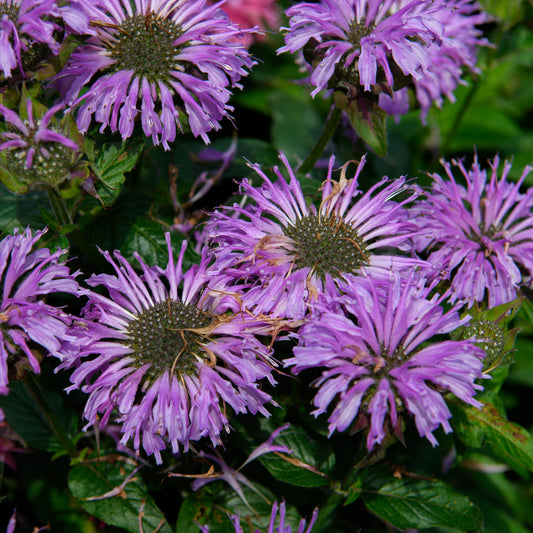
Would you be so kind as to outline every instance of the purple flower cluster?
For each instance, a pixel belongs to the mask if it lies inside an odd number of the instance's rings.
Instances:
[[[71,378],[73,384],[69,390],[79,388],[89,395],[84,413],[91,426],[106,425],[112,418],[121,424],[122,445],[130,441],[137,452],[141,447],[161,464],[161,452],[169,442],[174,454],[188,449],[190,442],[207,436],[215,446],[220,443],[220,434],[229,428],[227,406],[237,413],[251,412],[269,415],[264,405],[272,399],[257,383],[265,377],[273,384],[271,351],[255,335],[268,330],[269,325],[242,312],[236,299],[210,280],[208,256],[204,254],[201,263],[183,273],[182,266],[186,243],[182,246],[177,262],[173,257],[168,233],[169,259],[166,268],[149,267],[137,256],[142,272],[140,276],[119,252],[103,254],[115,270],[115,275],[103,274],[93,276],[87,281],[92,287],[101,286],[107,290],[109,297],[93,291],[88,294],[89,302],[82,313],[86,324],[78,329],[79,349],[77,354],[64,363],[63,367],[76,366]]]
[[[370,278],[351,278],[342,285],[342,296],[322,308],[319,313],[299,330],[299,344],[294,350],[294,356],[284,362],[297,374],[311,368],[323,370],[314,384],[318,391],[314,399],[315,416],[325,413],[330,406],[334,406],[328,420],[330,434],[350,428],[354,431],[368,427],[367,446],[369,450],[382,442],[389,432],[401,438],[401,420],[404,413],[413,416],[419,433],[434,445],[438,443],[432,432],[440,426],[447,432],[452,431],[448,421],[451,415],[442,394],[450,392],[468,404],[480,407],[480,403],[474,399],[475,392],[483,388],[474,381],[482,377],[484,351],[474,344],[474,340],[433,342],[425,345],[434,336],[451,332],[470,318],[460,319],[456,308],[446,312],[442,309],[438,295],[433,297],[424,277],[413,274],[403,279],[393,273],[387,284],[378,284]]]
[[[39,46],[46,45],[54,54],[58,54],[60,45],[53,34],[61,28],[50,19],[61,16],[61,12],[54,0],[3,0],[0,4],[0,69],[6,79],[12,77],[14,70],[18,69],[23,76],[25,59],[31,63],[31,56]]]
[[[478,13],[479,4],[465,0],[455,2],[444,0],[322,0],[318,3],[300,3],[288,8],[289,26],[286,30],[285,44],[278,52],[300,53],[311,72],[310,83],[315,87],[312,96],[325,89],[342,89],[356,95],[361,91],[373,91],[382,95],[380,102],[384,109],[393,113],[405,113],[409,107],[405,85],[413,82],[424,117],[433,101],[441,104],[443,95],[450,97],[457,84],[462,82],[462,68],[475,72],[476,48],[487,43],[475,26],[486,21],[486,15]]]
[[[521,193],[520,188],[532,168],[527,165],[517,183],[507,180],[511,169],[511,162],[504,162],[500,179],[498,175],[500,161],[497,156],[489,164],[490,170],[482,169],[476,157],[471,168],[466,168],[462,161],[442,162],[446,175],[445,179],[436,173],[432,174],[433,183],[425,199],[421,199],[411,212],[422,233],[417,240],[418,251],[427,253],[429,262],[442,271],[441,275],[449,282],[451,289],[451,302],[466,301],[470,307],[476,302],[486,301],[490,308],[510,301],[517,297],[519,288],[524,284],[529,286],[533,272],[533,189]],[[459,170],[464,186],[453,175],[452,164]]]
[[[61,258],[64,252],[60,250],[52,254],[49,249],[37,247],[44,233],[39,231],[32,235],[28,228],[24,233],[15,232],[5,237],[0,244],[0,394],[8,394],[10,368],[14,369],[25,358],[35,373],[40,373],[40,360],[36,347],[42,347],[48,354],[64,359],[62,344],[70,337],[69,328],[73,320],[72,316],[45,301],[46,297],[58,293],[65,293],[79,295],[81,290],[75,278],[78,273],[72,274]]]
[[[213,213],[205,229],[215,246],[216,262],[213,268],[222,271],[233,289],[240,290],[244,304],[258,314],[266,313],[285,318],[302,318],[307,313],[309,305],[327,290],[335,291],[334,284],[346,274],[387,276],[392,264],[399,269],[422,265],[423,261],[401,254],[412,249],[411,238],[418,228],[408,220],[408,212],[405,206],[417,196],[402,177],[390,182],[387,177],[364,193],[358,187],[358,178],[365,164],[364,157],[356,166],[354,177],[347,179],[348,164],[343,167],[339,181],[333,179],[334,157],[330,158],[326,179],[322,185],[321,201],[318,210],[303,194],[301,185],[284,155],[279,155],[289,176],[288,183],[278,167],[274,167],[275,183],[271,180],[259,165],[251,165],[264,182],[258,187],[253,187],[246,179],[241,182],[241,192],[254,203],[243,206],[236,204]],[[404,191],[407,197],[398,203],[391,199]]]
[[[81,132],[87,132],[93,117],[101,126],[101,131],[108,127],[114,132],[118,131],[124,139],[132,135],[140,104],[140,119],[145,135],[151,136],[154,144],[162,143],[166,150],[174,139],[184,110],[192,133],[208,143],[207,131],[220,129],[220,122],[233,108],[227,104],[231,94],[229,87],[240,88],[239,81],[254,64],[245,46],[236,39],[245,32],[230,22],[218,5],[208,5],[206,0],[172,1],[150,0],[136,0],[134,8],[129,0],[94,0],[80,7],[87,20],[85,33],[89,35],[89,39],[72,53],[67,64],[57,77],[57,87],[70,108],[78,108],[77,123]],[[77,26],[84,26],[79,20]],[[80,94],[84,87],[88,90]]]

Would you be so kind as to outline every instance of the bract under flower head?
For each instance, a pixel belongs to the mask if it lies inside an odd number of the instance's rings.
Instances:
[[[382,442],[390,429],[401,438],[401,414],[412,414],[420,435],[427,438],[433,445],[438,443],[433,433],[440,425],[447,433],[453,430],[448,421],[451,415],[442,394],[450,392],[466,403],[478,407],[482,405],[473,397],[482,387],[474,382],[482,376],[484,351],[474,345],[474,340],[430,342],[432,337],[452,331],[466,322],[468,318],[461,320],[455,308],[445,313],[437,297],[431,297],[423,279],[412,275],[402,281],[392,274],[389,283],[378,289],[371,278],[352,278],[343,284],[341,306],[332,311],[325,309],[301,328],[298,333],[300,343],[294,350],[294,357],[284,362],[297,374],[307,369],[323,369],[322,374],[313,385],[319,389],[314,399],[315,416],[322,414],[334,403],[334,408],[328,420],[330,433],[347,430],[351,425],[354,430],[368,427],[367,450]]]
[[[359,176],[365,163],[364,157],[357,165],[354,177],[347,180],[348,165],[343,166],[339,182],[333,179],[334,157],[330,158],[326,180],[323,182],[321,203],[318,209],[306,201],[301,186],[285,156],[281,153],[280,157],[290,177],[288,184],[277,165],[273,169],[278,181],[272,182],[259,165],[251,165],[263,180],[261,187],[254,187],[245,179],[241,184],[241,191],[254,203],[243,207],[237,204],[214,213],[207,224],[206,230],[216,248],[217,261],[214,266],[234,281],[236,290],[241,283],[243,301],[247,307],[259,313],[269,313],[280,317],[301,318],[306,314],[308,305],[329,287],[333,290],[332,283],[346,274],[388,273],[392,263],[398,269],[424,263],[415,259],[399,255],[403,251],[409,251],[411,247],[410,238],[417,227],[407,220],[407,211],[403,206],[414,198],[414,194],[402,177],[390,182],[385,178],[365,193],[357,189]],[[391,199],[402,192],[408,193],[400,203]],[[397,255],[391,255],[390,248],[396,248]]]
[[[0,68],[5,78],[11,78],[13,70],[18,68],[24,76],[24,66],[32,67],[42,56],[42,48],[51,50],[54,54],[58,54],[60,45],[55,39],[53,33],[61,28],[50,19],[54,17],[60,17],[60,11],[54,0],[1,0],[0,5]]]
[[[205,253],[200,264],[183,273],[182,264],[186,243],[184,242],[177,263],[173,257],[168,233],[169,260],[166,268],[149,267],[137,256],[143,275],[138,275],[127,260],[115,251],[114,260],[108,252],[103,253],[115,270],[115,275],[94,275],[88,281],[91,286],[102,285],[109,293],[109,297],[93,292],[89,293],[89,302],[83,313],[88,323],[78,354],[66,366],[78,366],[70,378],[74,384],[70,389],[79,388],[89,394],[84,413],[90,424],[105,426],[114,414],[122,427],[122,444],[127,444],[130,439],[136,452],[142,447],[149,454],[154,454],[158,464],[162,461],[160,452],[170,443],[173,453],[188,449],[190,442],[209,436],[214,446],[219,444],[221,431],[229,429],[227,405],[237,413],[251,412],[269,415],[264,405],[272,399],[259,388],[258,381],[266,377],[272,384],[270,350],[253,335],[268,326],[248,317],[245,312],[233,314],[229,310],[239,311],[239,305],[231,295],[207,285],[211,279],[207,269],[209,261]]]
[[[206,4],[207,0],[136,0],[134,9],[129,0],[94,0],[83,7],[90,21],[88,42],[74,51],[62,72],[57,76],[57,86],[70,107],[79,107],[77,122],[81,132],[86,132],[93,118],[102,125],[101,132],[108,126],[126,138],[132,135],[140,101],[142,130],[157,144],[162,143],[166,150],[176,135],[176,125],[180,127],[180,107],[184,107],[192,133],[209,143],[207,131],[220,129],[219,121],[233,109],[227,104],[231,94],[229,87],[240,87],[239,80],[254,63],[244,46],[234,39],[249,30],[241,30],[230,22],[217,4],[212,6]],[[88,87],[87,92],[79,96],[82,87]]]
[[[0,112],[6,123],[6,131],[0,132],[0,137],[3,142],[0,145],[0,166],[3,171],[1,177],[7,187],[18,192],[24,192],[37,185],[47,185],[57,188],[64,182],[74,177],[85,175],[82,169],[83,165],[79,163],[81,152],[75,141],[68,137],[68,118],[61,121],[54,118],[55,114],[64,108],[63,104],[57,104],[49,109],[39,118],[36,114],[33,101],[29,97],[21,102],[21,109],[25,115],[20,116],[12,110],[0,104]]]
[[[37,348],[42,347],[51,355],[63,358],[61,347],[63,341],[68,335],[68,328],[72,321],[72,317],[58,308],[48,304],[44,300],[48,295],[59,293],[80,294],[80,288],[75,279],[76,274],[70,274],[69,268],[60,260],[63,250],[51,253],[49,249],[36,247],[44,232],[38,231],[32,234],[29,228],[23,234],[16,232],[4,238],[0,244],[0,394],[7,394],[10,373],[26,358],[32,370],[36,373],[40,372],[40,354]]]
[[[312,95],[329,88],[346,90],[352,95],[357,95],[361,90],[382,93],[385,99],[408,84],[414,82],[424,114],[433,100],[440,104],[443,95],[449,96],[461,79],[461,67],[475,68],[475,46],[488,43],[481,39],[475,25],[486,20],[484,15],[472,15],[480,6],[467,0],[456,2],[445,0],[322,0],[318,3],[299,3],[288,9],[289,27],[285,36],[286,45],[278,52],[300,52],[311,70],[310,83],[315,86]],[[405,99],[399,95],[391,102],[383,100],[384,109],[396,113],[405,112]]]
[[[465,300],[470,308],[476,302],[488,301],[488,306],[492,307],[514,300],[525,275],[529,280],[533,274],[533,190],[529,189],[524,193],[520,193],[520,186],[533,168],[527,166],[516,184],[507,180],[512,163],[505,161],[501,175],[498,179],[499,157],[489,162],[490,170],[481,169],[476,157],[471,168],[467,170],[462,161],[453,160],[451,164],[445,161],[441,161],[446,173],[446,179],[436,173],[432,174],[433,184],[426,197],[413,208],[414,219],[421,229],[424,237],[418,240],[418,249],[427,249],[429,261],[441,270],[451,287],[451,301]],[[452,164],[459,169],[461,176],[466,182],[466,187],[457,182],[452,171]]]

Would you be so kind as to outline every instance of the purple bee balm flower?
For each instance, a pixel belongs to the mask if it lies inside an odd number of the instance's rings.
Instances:
[[[511,162],[504,161],[502,173],[498,179],[499,157],[489,163],[490,171],[481,168],[476,157],[471,169],[466,169],[462,161],[453,160],[452,164],[458,168],[466,187],[456,181],[450,163],[441,160],[447,179],[436,173],[431,175],[433,184],[425,199],[419,201],[413,209],[414,219],[422,230],[423,238],[419,239],[417,245],[420,250],[427,248],[428,261],[436,266],[449,281],[451,288],[451,302],[464,299],[470,308],[475,302],[488,301],[488,306],[493,307],[515,299],[519,288],[526,278],[530,279],[533,274],[533,190],[529,189],[524,193],[520,193],[520,186],[533,167],[527,166],[516,184],[507,180],[511,167]]]
[[[69,390],[78,388],[89,394],[84,414],[90,425],[105,426],[113,416],[122,427],[122,445],[131,440],[136,452],[142,447],[149,454],[154,454],[158,464],[162,462],[161,452],[169,442],[173,453],[188,449],[190,442],[209,436],[213,445],[221,444],[220,435],[223,430],[229,431],[228,406],[236,413],[250,412],[270,416],[264,405],[272,398],[259,387],[258,381],[266,377],[273,385],[271,351],[255,337],[255,333],[264,333],[269,325],[246,316],[233,296],[217,289],[208,271],[209,261],[205,253],[200,264],[183,273],[182,264],[186,246],[184,241],[177,263],[173,257],[168,233],[169,262],[165,269],[149,267],[137,256],[143,275],[138,275],[127,260],[118,253],[102,252],[115,270],[115,275],[93,275],[87,282],[92,286],[104,286],[110,296],[89,292],[89,302],[83,314],[88,323],[84,341],[80,342],[80,352],[62,367],[77,366],[71,377],[73,384]]]
[[[209,7],[206,0],[192,0],[185,2],[178,0],[136,0],[134,10],[129,0],[97,0],[84,5],[84,14],[91,20],[88,31],[90,38],[73,52],[66,66],[57,78],[57,87],[71,108],[80,106],[76,121],[81,132],[86,132],[93,117],[101,126],[102,132],[108,125],[113,132],[118,130],[124,139],[131,136],[139,109],[143,131],[156,144],[162,143],[166,150],[176,135],[176,124],[181,129],[180,120],[184,108],[193,134],[209,142],[206,132],[221,129],[219,121],[234,109],[227,104],[231,94],[228,86],[240,88],[239,80],[255,64],[244,45],[234,39],[252,30],[242,30],[232,24],[217,4]],[[87,91],[79,96],[82,87],[87,87]]]
[[[46,296],[56,293],[66,293],[79,295],[80,289],[75,279],[76,274],[70,274],[69,268],[59,259],[65,251],[59,250],[52,254],[49,249],[36,247],[44,232],[39,230],[32,235],[30,229],[26,229],[22,234],[16,232],[0,241],[0,286],[2,291],[0,305],[0,394],[8,394],[9,368],[17,366],[24,357],[35,374],[40,372],[40,357],[38,349],[41,347],[53,356],[64,358],[61,349],[63,339],[67,337],[72,317],[58,308],[44,302]]]
[[[490,46],[488,40],[482,37],[482,32],[476,26],[484,24],[489,20],[486,13],[482,11],[479,4],[470,0],[457,0],[450,4],[451,9],[441,10],[435,13],[436,20],[446,28],[440,46],[430,48],[431,67],[424,74],[421,78],[413,80],[417,98],[422,112],[422,120],[425,121],[428,111],[434,102],[440,109],[444,96],[454,103],[455,98],[453,93],[458,84],[467,85],[462,78],[464,69],[475,74],[480,72],[476,66],[477,58],[477,49],[481,46]],[[408,100],[405,96],[397,93],[407,93],[407,88],[394,92],[392,106],[388,100],[389,96],[385,94],[380,95],[380,104],[383,109],[392,114],[400,115],[405,113],[409,110]],[[422,12],[424,8],[420,6],[418,10]],[[409,3],[404,0],[404,4]]]
[[[207,224],[206,230],[216,247],[217,261],[214,265],[241,289],[243,301],[247,307],[258,313],[268,313],[280,317],[301,318],[306,314],[308,305],[326,290],[334,290],[334,281],[346,274],[388,274],[392,264],[397,269],[423,264],[419,259],[399,256],[399,252],[411,250],[410,238],[416,230],[415,225],[409,222],[405,205],[414,198],[414,192],[407,186],[403,177],[390,182],[385,178],[363,194],[358,188],[358,178],[365,164],[365,157],[358,164],[353,178],[347,179],[348,164],[343,167],[339,181],[333,180],[334,157],[330,158],[326,179],[322,186],[322,198],[318,209],[308,204],[299,182],[284,155],[279,155],[289,175],[288,183],[276,165],[274,172],[278,179],[273,183],[258,164],[251,166],[263,180],[261,187],[253,187],[246,179],[241,182],[241,190],[253,203],[243,207],[237,204],[214,213]],[[409,193],[400,203],[390,199],[401,192]]]
[[[312,95],[329,88],[341,88],[356,96],[361,90],[389,94],[414,81],[425,113],[427,96],[440,103],[443,94],[449,96],[460,80],[462,65],[474,69],[476,46],[487,42],[480,39],[474,25],[486,19],[480,15],[470,16],[479,6],[473,2],[441,0],[322,0],[318,3],[300,3],[288,8],[289,27],[285,36],[285,44],[278,52],[302,53],[311,71],[310,83],[315,86]],[[405,97],[394,99],[394,107],[389,101],[383,102],[386,110],[399,112],[404,111]]]
[[[36,59],[40,59],[41,55],[39,48],[45,45],[57,56],[60,44],[54,38],[54,32],[61,28],[50,19],[54,17],[60,17],[60,11],[54,0],[3,0],[0,4],[0,69],[6,79],[12,77],[12,71],[18,67],[20,71],[24,76],[23,66],[27,64],[32,67]]]
[[[292,526],[286,523],[286,508],[285,501],[282,501],[279,506],[276,500],[272,506],[270,521],[268,526],[268,530],[263,530],[267,533],[292,533]],[[315,508],[308,526],[306,528],[307,522],[303,517],[299,523],[298,528],[294,533],[310,533],[312,530],[318,516],[318,508]],[[241,525],[240,518],[237,514],[232,517],[235,533],[245,533]],[[209,533],[210,531],[209,526],[200,526],[200,531],[203,533]],[[254,529],[254,533],[263,533],[258,529]],[[279,512],[279,520],[278,517],[278,510]]]
[[[286,366],[291,366],[296,374],[308,369],[322,369],[322,374],[313,384],[319,389],[314,399],[315,416],[322,414],[333,404],[334,408],[328,420],[330,435],[337,431],[343,431],[350,427],[354,430],[369,427],[366,443],[369,450],[383,441],[389,429],[401,439],[401,418],[403,414],[412,415],[420,435],[425,437],[434,445],[438,444],[433,432],[440,426],[448,433],[452,430],[448,421],[451,415],[443,396],[448,391],[471,406],[482,406],[474,397],[476,391],[483,388],[474,381],[483,377],[482,371],[484,352],[474,344],[474,340],[430,342],[433,336],[448,333],[465,323],[469,318],[460,320],[456,307],[446,313],[439,303],[439,298],[429,296],[430,289],[424,285],[424,278],[413,275],[403,280],[392,274],[388,285],[379,291],[371,278],[352,278],[343,284],[340,309],[333,311],[326,309],[303,326],[298,333],[299,345],[294,348],[294,357],[285,361]]]
[[[35,185],[44,184],[56,186],[77,174],[77,164],[81,156],[81,152],[76,142],[64,135],[66,127],[54,118],[55,114],[63,108],[62,104],[55,105],[46,111],[41,118],[36,117],[31,98],[26,99],[26,117],[21,117],[6,107],[0,104],[0,113],[4,118],[8,130],[0,133],[0,165],[4,171],[3,181],[7,181],[6,185],[21,192]]]

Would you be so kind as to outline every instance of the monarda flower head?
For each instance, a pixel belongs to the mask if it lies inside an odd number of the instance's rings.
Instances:
[[[54,34],[60,27],[52,19],[60,17],[61,13],[54,0],[1,0],[0,5],[0,69],[5,79],[12,77],[12,72],[18,68],[21,74],[25,75],[25,69],[34,67],[50,51],[57,55],[59,51],[60,44],[56,41]]]
[[[474,68],[476,46],[487,42],[479,38],[479,32],[474,25],[486,20],[484,16],[472,16],[479,6],[470,1],[427,0],[322,0],[318,3],[300,3],[288,8],[289,25],[285,37],[285,45],[278,52],[299,52],[311,70],[310,83],[315,87],[312,96],[325,89],[341,89],[353,97],[366,90],[385,96],[390,100],[382,103],[385,110],[393,112],[406,112],[409,106],[402,91],[398,96],[393,93],[411,83],[415,85],[423,111],[427,112],[427,96],[440,103],[443,95],[449,96],[461,79],[461,67]]]
[[[81,132],[86,132],[93,118],[101,125],[101,132],[108,126],[114,132],[118,130],[124,139],[132,135],[139,108],[142,127],[145,134],[152,137],[154,144],[162,143],[166,150],[176,135],[176,125],[181,129],[180,118],[187,116],[191,132],[209,143],[206,132],[220,129],[220,120],[233,109],[228,104],[231,93],[228,87],[241,87],[238,83],[241,77],[246,75],[254,63],[245,47],[234,39],[246,32],[231,23],[218,5],[208,6],[205,0],[135,0],[134,5],[128,0],[93,0],[82,7],[90,21],[88,31],[90,36],[86,43],[76,49],[57,79],[57,87],[71,108],[79,107],[76,121]],[[80,96],[80,92],[85,86],[88,90]]]
[[[65,107],[60,103],[46,110],[41,104],[32,102],[31,98],[24,94],[21,102],[19,114],[0,104],[0,113],[5,121],[4,131],[0,131],[0,179],[11,190],[22,193],[36,186],[45,185],[58,189],[66,182],[86,178],[88,174],[86,166],[81,160],[82,153],[78,145],[69,135],[79,136],[69,117],[59,119],[54,116]]]
[[[62,310],[46,302],[46,297],[58,293],[79,295],[81,290],[75,279],[76,274],[71,274],[61,257],[64,253],[61,249],[52,254],[49,249],[36,247],[45,232],[39,230],[33,234],[29,228],[22,233],[16,232],[0,240],[0,394],[9,394],[8,384],[11,377],[18,377],[27,362],[35,374],[40,372],[40,362],[43,352],[63,359],[62,344],[68,336],[69,327],[74,318]]]
[[[392,273],[388,284],[377,287],[371,278],[351,278],[343,284],[340,305],[333,310],[323,309],[320,314],[310,319],[298,332],[299,344],[294,350],[294,356],[284,362],[297,374],[309,369],[322,370],[321,376],[312,384],[318,389],[314,399],[316,410],[312,413],[317,416],[333,408],[328,420],[330,435],[336,431],[368,429],[366,443],[368,451],[381,443],[389,432],[401,437],[401,421],[403,416],[412,415],[420,435],[436,445],[437,441],[433,433],[440,425],[447,434],[452,431],[449,421],[451,414],[443,397],[448,391],[469,405],[482,406],[473,396],[483,388],[475,382],[482,377],[484,351],[475,345],[473,340],[431,340],[437,335],[449,333],[468,321],[468,317],[460,320],[457,309],[444,311],[437,296],[430,297],[430,288],[424,285],[424,278],[413,275],[402,280]]]
[[[517,183],[507,180],[512,163],[505,161],[499,178],[499,157],[490,162],[488,170],[482,169],[476,157],[470,169],[466,168],[462,161],[454,159],[451,163],[441,160],[446,176],[442,178],[438,173],[430,174],[434,182],[425,197],[413,207],[413,220],[420,226],[422,238],[416,240],[419,251],[426,250],[429,262],[433,264],[449,282],[451,290],[451,301],[462,300],[467,302],[470,308],[475,302],[486,302],[490,308],[514,300],[520,287],[524,282],[529,283],[533,274],[533,189],[520,193],[520,187],[532,168],[527,165]],[[453,173],[452,164],[457,168],[465,185],[457,181]]]
[[[386,177],[363,194],[358,188],[358,178],[365,164],[364,158],[357,164],[354,178],[347,179],[348,165],[343,166],[339,182],[333,179],[334,157],[330,158],[326,179],[322,186],[322,197],[318,209],[305,198],[301,186],[285,156],[281,153],[280,157],[289,175],[288,183],[278,167],[274,167],[274,173],[278,179],[274,183],[257,164],[251,166],[263,180],[262,186],[254,187],[245,179],[241,184],[241,192],[254,203],[243,206],[236,204],[213,213],[205,228],[214,245],[217,260],[214,266],[234,281],[234,289],[242,289],[242,297],[247,307],[259,313],[270,313],[279,317],[302,318],[306,313],[311,302],[345,274],[387,274],[392,265],[399,269],[423,263],[414,258],[401,256],[401,252],[412,250],[410,239],[417,227],[409,221],[404,205],[413,199],[414,193],[406,184],[403,177],[390,182]],[[392,198],[404,192],[406,197],[396,203]]]
[[[62,367],[77,366],[71,377],[71,390],[78,388],[89,394],[84,414],[90,425],[106,426],[112,416],[121,426],[122,444],[127,445],[131,439],[133,448],[138,452],[141,447],[161,464],[161,452],[169,442],[173,453],[188,449],[190,442],[209,437],[213,445],[219,444],[221,431],[229,430],[229,406],[236,413],[248,412],[269,415],[264,405],[272,398],[259,388],[259,381],[265,377],[273,384],[270,350],[253,334],[265,331],[266,325],[248,317],[231,295],[207,285],[211,278],[207,269],[209,261],[205,253],[200,264],[183,273],[182,265],[186,242],[182,246],[177,262],[173,257],[168,233],[169,260],[165,269],[148,266],[137,256],[143,275],[137,274],[128,261],[118,253],[104,255],[115,270],[115,275],[94,275],[87,281],[92,287],[101,286],[108,291],[109,297],[92,291],[82,316],[87,320],[86,332],[82,333],[79,352]]]

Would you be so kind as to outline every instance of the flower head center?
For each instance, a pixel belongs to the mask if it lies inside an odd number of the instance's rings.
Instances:
[[[285,235],[294,241],[296,259],[295,264],[300,268],[308,267],[324,280],[326,274],[336,277],[341,273],[356,273],[362,265],[368,263],[368,259],[365,254],[365,246],[355,230],[340,219],[335,217],[326,218],[316,215],[310,215],[298,220],[294,225],[287,226],[284,231]]]
[[[19,6],[12,3],[8,3],[5,1],[0,1],[0,20],[4,19],[4,15],[8,15],[6,17],[12,21],[16,21],[18,18],[19,10]]]
[[[72,149],[58,142],[36,142],[34,137],[38,127],[30,128],[27,122],[25,123],[31,133],[23,139],[28,143],[23,147],[6,150],[3,155],[3,164],[10,174],[22,183],[30,187],[40,184],[46,184],[54,186],[58,186],[70,177],[72,171],[76,164],[79,154],[75,154]],[[34,152],[29,168],[27,158],[30,150]]]
[[[205,359],[206,355],[201,346],[205,343],[205,337],[194,330],[198,330],[209,326],[212,322],[212,318],[196,307],[179,301],[168,299],[167,301],[156,304],[138,315],[128,326],[128,344],[134,351],[134,355],[142,364],[151,363],[150,372],[155,375],[171,369],[187,373],[195,371],[194,362],[200,357]]]
[[[352,43],[355,48],[359,48],[361,39],[366,36],[371,34],[375,26],[371,24],[369,25],[363,24],[352,21],[350,25],[349,29],[347,33],[347,40]]]
[[[170,76],[170,72],[179,68],[174,58],[176,54],[176,47],[174,43],[182,32],[172,20],[160,18],[152,12],[145,15],[133,15],[122,22],[113,40],[108,42],[112,58],[115,60],[114,71],[133,70],[136,76],[147,79],[151,84],[160,81],[164,81]]]

